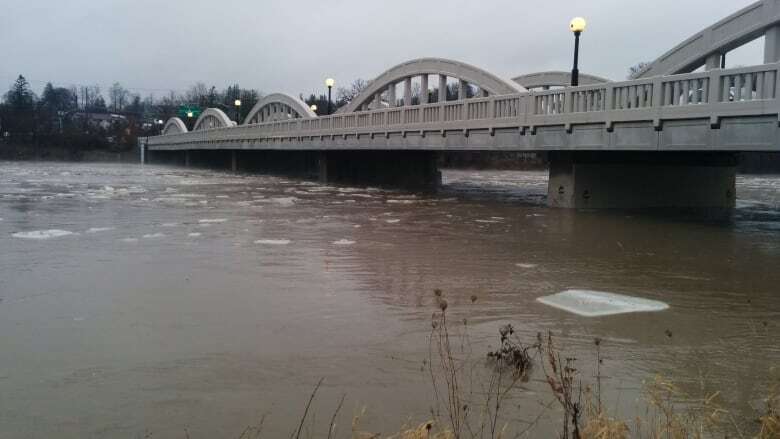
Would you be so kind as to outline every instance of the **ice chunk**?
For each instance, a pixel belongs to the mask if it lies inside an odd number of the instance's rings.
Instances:
[[[351,245],[355,243],[355,241],[344,239],[340,239],[342,240],[334,241],[333,244],[336,245]]]
[[[290,243],[291,241],[287,239],[262,239],[254,241],[255,244],[270,245],[286,245]]]
[[[400,219],[389,219],[385,221],[387,222],[386,223],[392,224],[399,223],[400,221]]]
[[[160,238],[165,237],[165,234],[158,232],[159,233],[147,234],[143,235],[142,237],[146,239]]]
[[[198,232],[193,232],[188,234],[189,237],[200,237],[202,234]]]
[[[227,219],[223,218],[216,218],[212,219],[200,219],[198,222],[201,224],[223,223],[227,221]]]
[[[54,238],[71,235],[74,233],[69,231],[56,229],[49,229],[51,230],[30,231],[13,233],[12,236],[17,238],[30,239],[38,239],[38,240]]]
[[[536,264],[524,263],[518,263],[514,265],[518,266],[517,267],[525,269],[529,269],[536,268],[537,266]]]
[[[93,233],[97,233],[107,231],[114,230],[114,227],[94,227],[87,230],[86,233],[92,234]]]
[[[658,301],[628,296],[613,293],[585,290],[566,290],[556,294],[537,298],[538,302],[585,317],[594,317],[627,313],[661,311],[669,308],[668,304]]]

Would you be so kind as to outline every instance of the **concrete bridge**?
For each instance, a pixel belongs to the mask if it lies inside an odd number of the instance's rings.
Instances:
[[[441,182],[435,159],[439,151],[547,151],[550,158],[548,205],[558,207],[734,207],[737,151],[780,151],[780,0],[762,0],[703,30],[654,61],[633,81],[612,82],[590,75],[582,75],[582,87],[567,87],[568,72],[545,72],[520,76],[510,83],[482,69],[460,62],[436,58],[416,59],[391,68],[374,79],[364,91],[334,115],[317,117],[301,100],[278,92],[262,98],[239,125],[218,109],[206,109],[190,131],[178,117],[167,121],[162,135],[149,138],[146,145],[151,161],[214,164],[221,162],[233,168],[289,168],[318,175],[321,180],[432,186]],[[731,69],[720,68],[727,52],[765,35],[765,64]],[[457,81],[458,99],[448,101],[447,86]]]

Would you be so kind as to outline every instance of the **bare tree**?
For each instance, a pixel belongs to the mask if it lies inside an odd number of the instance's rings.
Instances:
[[[340,107],[349,103],[369,86],[370,82],[362,79],[355,79],[349,87],[340,87],[337,89],[336,102],[336,106]]]
[[[115,82],[109,89],[109,96],[111,108],[115,111],[122,111],[127,104],[129,95],[129,91],[120,85],[122,84]]]

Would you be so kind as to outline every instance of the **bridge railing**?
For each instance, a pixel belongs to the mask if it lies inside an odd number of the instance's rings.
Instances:
[[[715,125],[721,117],[749,115],[777,115],[780,111],[780,63],[723,70],[719,69],[702,72],[550,90],[396,107],[304,119],[293,119],[203,130],[149,138],[149,145],[188,145],[238,141],[249,142],[278,139],[297,140],[316,137],[372,134],[387,134],[392,132],[491,129],[508,127],[531,128],[546,126],[603,123],[609,127],[613,122],[632,121],[653,121],[659,127],[663,120],[688,119],[710,119]]]

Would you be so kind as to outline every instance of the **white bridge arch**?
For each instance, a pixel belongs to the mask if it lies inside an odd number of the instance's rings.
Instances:
[[[438,75],[439,85],[439,101],[446,100],[446,90],[447,78],[454,78],[458,80],[460,85],[459,90],[463,90],[465,85],[475,85],[481,90],[483,95],[499,95],[517,93],[524,90],[520,87],[502,79],[484,70],[462,62],[439,58],[421,58],[402,63],[386,71],[369,83],[368,87],[357,96],[348,104],[340,109],[338,113],[346,113],[369,109],[378,109],[384,106],[396,106],[396,96],[395,89],[397,84],[403,82],[404,86],[403,106],[411,106],[412,94],[412,78],[420,77],[421,89],[428,90],[428,75]],[[428,93],[420,93],[420,104],[428,103]],[[382,97],[383,93],[387,95],[384,105]],[[465,95],[458,98],[464,99]]]
[[[545,71],[521,75],[511,79],[529,90],[538,88],[547,89],[551,87],[569,87],[571,84],[571,72],[559,71]],[[590,85],[611,82],[604,78],[593,75],[579,73],[579,85]]]
[[[215,108],[208,108],[204,111],[203,111],[194,124],[193,131],[203,130],[217,128],[230,127],[237,124],[229,118],[221,109]]]
[[[636,78],[646,78],[654,76],[689,73],[704,65],[707,70],[721,67],[723,58],[728,52],[764,36],[766,37],[764,56],[764,63],[772,63],[780,61],[780,0],[761,0],[721,20],[684,41],[648,65]]]
[[[180,118],[176,117],[171,117],[165,124],[161,134],[163,135],[184,133],[188,132],[186,125]]]
[[[283,93],[274,93],[261,98],[251,110],[244,120],[243,124],[249,124],[291,119],[300,118],[313,118],[317,116],[305,103],[298,99]]]

